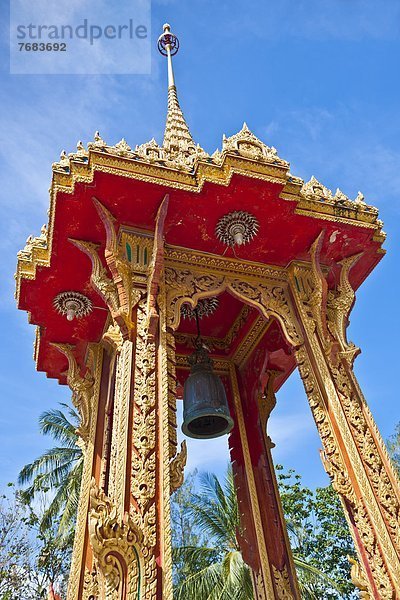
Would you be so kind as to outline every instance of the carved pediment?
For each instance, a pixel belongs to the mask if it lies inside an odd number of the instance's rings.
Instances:
[[[263,160],[284,166],[288,166],[288,163],[282,159],[278,157],[276,149],[273,147],[269,147],[256,137],[249,129],[246,123],[244,123],[242,129],[236,134],[230,137],[223,136],[222,153],[236,153],[246,158],[254,160]]]
[[[131,147],[128,144],[124,138],[122,138],[118,143],[111,147],[112,151],[119,155],[120,156],[127,157],[131,157],[133,154]]]
[[[31,235],[27,238],[26,243],[24,249],[20,250],[17,254],[18,258],[27,260],[31,259],[34,248],[41,249],[48,247],[48,230],[46,225],[44,224],[41,229],[41,234],[35,238]]]
[[[333,202],[333,195],[332,191],[321,183],[313,176],[312,176],[310,180],[304,184],[301,190],[301,195],[305,197],[305,198],[323,201],[329,202]]]
[[[364,210],[374,214],[378,214],[378,210],[373,206],[366,204],[363,193],[359,192],[354,200],[350,199],[343,191],[337,188],[334,195],[331,190],[318,181],[313,175],[310,180],[302,185],[301,194],[305,198],[333,204],[339,207]]]
[[[155,161],[159,161],[164,159],[164,148],[160,147],[153,137],[151,140],[141,145],[137,145],[135,149],[135,153],[145,160]]]

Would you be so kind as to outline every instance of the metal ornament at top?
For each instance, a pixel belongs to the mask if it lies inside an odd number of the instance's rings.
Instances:
[[[196,319],[196,311],[199,318],[207,317],[211,315],[216,311],[218,307],[219,301],[217,297],[213,297],[209,298],[200,299],[197,304],[194,310],[189,304],[183,304],[181,307],[181,316],[186,319],[193,320],[191,319]]]
[[[160,36],[158,39],[158,49],[160,53],[164,56],[168,56],[168,52],[173,56],[178,52],[179,48],[179,40],[176,35],[171,32],[169,24],[164,24],[163,28],[164,32]]]
[[[222,217],[217,223],[215,231],[216,237],[224,244],[231,247],[236,245],[240,246],[249,242],[257,235],[259,227],[258,221],[254,215],[244,211],[234,211]]]
[[[54,299],[52,304],[59,314],[66,315],[67,320],[71,321],[75,318],[81,318],[89,314],[92,310],[92,301],[80,292],[70,291],[59,293]]]

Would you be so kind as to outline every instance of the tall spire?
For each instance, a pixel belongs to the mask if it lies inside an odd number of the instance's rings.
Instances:
[[[190,132],[179,104],[174,77],[172,58],[178,51],[179,47],[179,40],[171,31],[169,24],[165,24],[163,28],[164,32],[158,39],[158,48],[161,54],[167,57],[168,67],[168,107],[166,124],[164,136],[163,147],[169,154],[174,155],[178,153],[186,153],[189,155],[196,152],[196,146]]]

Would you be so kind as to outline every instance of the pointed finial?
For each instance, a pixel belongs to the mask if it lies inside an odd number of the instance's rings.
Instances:
[[[172,65],[172,56],[178,52],[179,46],[179,40],[171,31],[170,24],[165,24],[163,28],[163,32],[158,40],[158,48],[161,54],[167,57],[168,65],[168,103],[167,118],[164,136],[163,147],[167,153],[175,155],[184,153],[186,155],[191,154],[192,150],[195,154],[195,144],[191,135],[179,104]]]
[[[179,47],[179,40],[171,31],[170,24],[164,24],[163,29],[163,34],[161,34],[158,40],[158,48],[161,54],[167,57],[168,63],[168,86],[171,87],[175,85],[174,78],[172,63],[172,56],[178,53]]]

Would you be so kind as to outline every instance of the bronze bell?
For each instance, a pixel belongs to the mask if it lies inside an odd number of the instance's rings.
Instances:
[[[213,371],[211,361],[199,338],[196,350],[188,359],[191,366],[191,372],[184,385],[183,404],[184,405],[182,430],[188,437],[200,439],[211,439],[227,434],[232,430],[234,423],[230,415],[224,386],[220,378]]]

